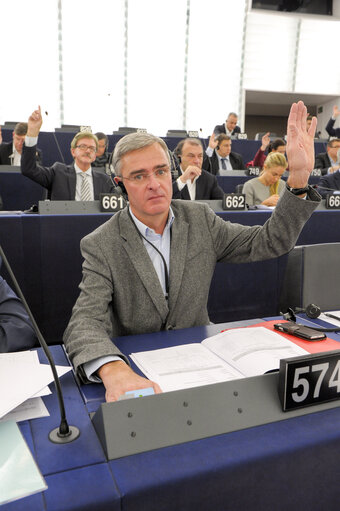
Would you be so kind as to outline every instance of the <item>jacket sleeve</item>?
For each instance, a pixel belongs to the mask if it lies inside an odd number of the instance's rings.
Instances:
[[[23,304],[12,290],[4,279],[0,276],[0,352],[4,353],[9,352],[13,352],[25,349],[29,349],[35,345],[37,340],[32,326]]]

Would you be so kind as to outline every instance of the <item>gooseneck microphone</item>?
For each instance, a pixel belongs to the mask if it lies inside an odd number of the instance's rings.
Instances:
[[[13,283],[17,294],[21,300],[28,314],[31,321],[39,342],[47,358],[52,371],[56,388],[60,412],[61,421],[59,427],[52,430],[49,434],[49,439],[54,443],[58,443],[63,444],[71,442],[80,436],[80,430],[74,426],[69,426],[67,422],[66,415],[61,387],[55,364],[47,344],[42,335],[17,281],[9,263],[5,255],[1,245],[0,246],[0,256]]]

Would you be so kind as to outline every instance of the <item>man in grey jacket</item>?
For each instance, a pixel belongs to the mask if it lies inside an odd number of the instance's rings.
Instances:
[[[276,257],[292,249],[303,226],[319,203],[321,197],[308,186],[308,179],[314,164],[314,134],[317,122],[314,117],[310,130],[306,131],[306,109],[303,102],[292,105],[288,123],[288,135],[287,152],[290,169],[288,187],[271,217],[264,226],[243,226],[226,222],[212,212],[207,205],[190,201],[172,200],[172,187],[169,158],[166,146],[162,140],[147,134],[130,134],[119,141],[115,149],[113,160],[117,183],[125,185],[129,200],[129,207],[113,216],[110,220],[83,239],[81,245],[84,261],[80,295],[75,305],[71,319],[64,335],[65,344],[71,360],[81,381],[101,381],[105,384],[107,401],[114,401],[127,391],[153,386],[156,392],[160,392],[158,385],[134,373],[121,353],[111,341],[111,337],[203,325],[209,322],[206,305],[211,280],[216,262],[251,262]]]

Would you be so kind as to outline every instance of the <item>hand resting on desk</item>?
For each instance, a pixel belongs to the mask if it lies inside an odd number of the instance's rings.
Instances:
[[[151,387],[153,387],[155,393],[160,393],[162,392],[158,384],[138,375],[123,361],[114,361],[103,365],[98,369],[98,374],[102,380],[106,390],[105,396],[106,402],[117,401],[119,397],[128,391]]]

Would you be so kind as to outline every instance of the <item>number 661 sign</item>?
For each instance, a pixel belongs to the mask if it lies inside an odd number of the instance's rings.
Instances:
[[[279,385],[279,395],[283,410],[286,411],[328,401],[334,400],[340,398],[340,350],[308,355],[280,360]]]

